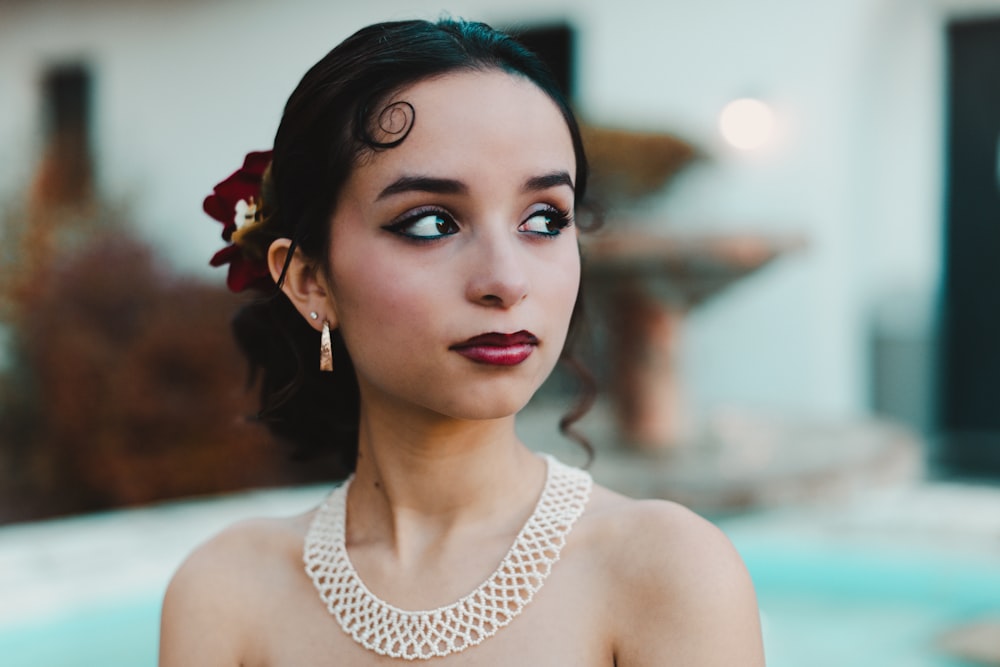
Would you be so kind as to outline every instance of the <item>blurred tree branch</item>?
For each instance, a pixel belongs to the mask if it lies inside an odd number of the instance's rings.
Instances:
[[[173,275],[158,262],[152,249],[132,236],[129,226],[109,208],[86,199],[74,205],[39,206],[37,198],[24,207],[11,207],[0,219],[3,238],[0,271],[0,322],[8,333],[7,365],[0,367],[0,522],[106,508],[179,496],[293,482],[318,476],[319,468],[295,468],[262,427],[245,418],[254,411],[255,394],[246,387],[247,369],[231,338],[229,322],[240,301],[224,289]]]

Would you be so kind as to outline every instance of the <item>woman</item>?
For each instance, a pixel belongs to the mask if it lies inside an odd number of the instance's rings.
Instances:
[[[515,436],[514,417],[548,376],[563,350],[578,295],[580,266],[574,217],[585,192],[587,169],[576,121],[550,77],[531,54],[488,26],[448,20],[435,24],[416,21],[369,26],[345,41],[309,71],[287,103],[272,155],[256,154],[206,202],[206,210],[225,222],[235,242],[214,260],[230,264],[230,286],[280,287],[281,294],[237,322],[243,347],[264,374],[265,412],[277,433],[295,441],[338,448],[353,476],[316,511],[290,519],[249,521],[231,528],[198,549],[176,574],[163,601],[161,667],[231,666],[378,665],[422,658],[449,665],[700,666],[763,665],[755,592],[737,554],[718,530],[678,505],[660,501],[634,501],[592,484],[587,474],[533,453]],[[269,160],[262,199],[249,193],[238,211],[248,221],[235,230],[226,192],[246,193]],[[304,369],[279,357],[284,345],[309,345]],[[312,371],[318,347],[329,372]]]

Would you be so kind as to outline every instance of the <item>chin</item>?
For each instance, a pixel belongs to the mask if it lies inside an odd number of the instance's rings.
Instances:
[[[505,419],[513,416],[519,413],[526,405],[527,401],[514,404],[499,404],[487,406],[477,406],[464,410],[457,410],[447,416],[468,421],[485,421]]]
[[[535,392],[516,394],[509,392],[494,391],[484,396],[477,393],[471,392],[439,412],[451,418],[472,421],[504,419],[516,415],[525,407]]]

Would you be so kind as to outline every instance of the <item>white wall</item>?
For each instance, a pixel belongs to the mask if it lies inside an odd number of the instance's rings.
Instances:
[[[582,114],[592,122],[677,131],[712,156],[683,174],[666,195],[649,203],[648,214],[676,228],[802,234],[810,246],[738,285],[691,316],[682,358],[697,405],[745,404],[831,415],[864,412],[868,388],[867,348],[873,311],[887,301],[932,302],[938,281],[941,225],[942,46],[944,17],[955,11],[1000,12],[1000,2],[938,4],[930,0],[711,0],[650,3],[645,0],[510,0],[501,6],[489,0],[458,0],[449,3],[372,0],[363,4],[310,1],[125,2],[121,0],[24,2],[0,0],[0,197],[9,196],[28,181],[40,145],[38,78],[46,63],[82,57],[91,63],[96,77],[96,138],[101,189],[114,200],[130,203],[137,224],[183,269],[223,279],[204,265],[219,243],[217,225],[200,212],[201,201],[211,186],[235,168],[246,151],[269,147],[285,99],[307,67],[357,27],[378,20],[409,17],[436,18],[442,11],[503,25],[567,18],[577,26],[580,43],[578,94]],[[748,94],[770,101],[779,116],[779,135],[771,147],[749,156],[726,149],[716,136],[715,118],[725,101]]]
[[[940,224],[941,18],[929,3],[863,0],[819,4],[779,0],[747,3],[714,0],[685,6],[674,21],[650,21],[634,41],[651,45],[643,58],[658,64],[655,86],[643,86],[639,77],[614,77],[627,55],[618,49],[618,60],[602,59],[597,80],[612,85],[587,99],[606,118],[632,113],[647,122],[653,108],[715,157],[686,173],[662,201],[664,217],[677,227],[803,234],[809,249],[779,262],[691,316],[685,363],[699,404],[751,403],[850,414],[865,409],[869,379],[868,362],[871,312],[890,292],[914,300],[929,301],[937,283]],[[757,154],[741,154],[725,147],[717,137],[715,119],[726,100],[749,94],[771,102],[780,119],[775,144]],[[592,58],[612,50],[608,44],[591,51]]]

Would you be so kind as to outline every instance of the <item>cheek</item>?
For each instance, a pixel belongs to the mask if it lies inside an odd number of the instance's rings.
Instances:
[[[575,306],[580,287],[581,265],[578,251],[574,244],[562,249],[555,256],[551,255],[538,264],[534,282],[534,302],[531,307],[540,322],[544,322],[544,332],[550,341],[556,343],[559,350],[563,346]]]
[[[419,325],[426,326],[434,302],[427,296],[435,294],[433,267],[408,267],[383,253],[354,254],[351,259],[341,258],[337,268],[333,270],[333,294],[339,323],[347,340],[352,339],[369,345],[378,345],[380,341],[393,341],[398,334],[410,334]]]
[[[566,308],[572,310],[580,286],[581,270],[581,263],[578,249],[574,246],[570,247],[567,244],[557,261],[548,266],[546,281],[550,287],[553,300],[566,304]]]

